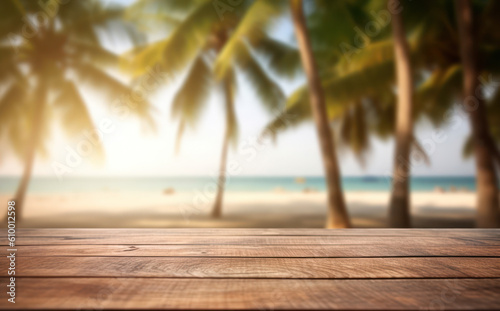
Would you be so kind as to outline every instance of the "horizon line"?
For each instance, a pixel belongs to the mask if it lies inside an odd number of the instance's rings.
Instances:
[[[77,175],[73,176],[67,176],[63,179],[86,178],[213,178],[215,175]],[[324,175],[251,175],[232,176],[228,176],[228,179],[233,178],[303,178],[324,178]],[[369,174],[364,175],[346,175],[340,176],[343,178],[391,178],[393,176]],[[412,175],[410,179],[414,177],[450,177],[475,178],[475,175],[422,175]],[[57,176],[49,175],[36,175],[32,178],[52,178],[57,179]],[[20,178],[20,175],[0,175],[0,178]]]

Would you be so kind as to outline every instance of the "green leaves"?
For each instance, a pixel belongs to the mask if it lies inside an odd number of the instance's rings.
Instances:
[[[176,142],[176,152],[180,151],[180,142],[186,126],[195,127],[198,120],[203,112],[210,94],[213,80],[212,72],[203,58],[203,54],[198,56],[192,65],[184,81],[174,97],[171,110],[172,118],[179,119],[179,127]]]
[[[209,37],[215,23],[219,21],[218,17],[212,6],[211,2],[203,2],[192,11],[172,32],[167,38],[142,48],[130,52],[125,58],[131,62],[125,62],[125,68],[136,76],[144,74],[150,68],[158,64],[161,65],[162,71],[167,75],[173,76],[178,74],[188,66],[197,56],[201,51]]]
[[[61,90],[54,104],[57,113],[59,113],[59,118],[64,130],[71,136],[78,137],[84,135],[84,133],[92,133],[95,128],[85,103],[82,98],[74,82],[67,81],[61,86]],[[104,158],[104,149],[100,140],[95,140],[93,143],[94,150],[91,155],[97,162],[102,162]]]
[[[252,54],[248,48],[243,45],[238,56],[242,61],[238,62],[238,66],[247,78],[247,80],[252,86],[265,108],[272,112],[281,107],[285,100],[285,96],[279,85],[269,76]]]
[[[119,56],[112,52],[99,45],[90,42],[80,41],[75,40],[70,43],[74,49],[75,56],[73,57],[79,58],[80,61],[88,61],[93,64],[97,64],[99,66],[108,66],[118,68],[119,62]]]
[[[15,154],[20,157],[24,157],[24,152],[27,141],[27,133],[32,124],[31,116],[33,113],[33,105],[29,105],[29,95],[26,91],[26,85],[20,81],[17,81],[10,86],[0,100],[0,143],[11,146]],[[8,148],[2,147],[2,151]]]
[[[244,16],[218,56],[215,65],[215,71],[217,79],[222,79],[227,75],[234,63],[234,59],[240,55],[245,48],[244,44],[249,43],[256,46],[262,38],[266,37],[266,32],[286,7],[287,2],[280,0],[269,1],[261,0],[257,0],[248,8]]]
[[[167,13],[174,15],[175,14],[186,14],[193,10],[197,7],[204,2],[210,2],[206,0],[167,0],[169,1],[161,0],[139,0],[132,4],[129,8],[128,14],[132,14],[136,11],[139,18],[142,14]]]
[[[287,99],[286,106],[283,111],[268,124],[263,131],[262,135],[269,135],[274,141],[279,133],[296,126],[311,118],[311,111],[309,101],[309,94],[306,87],[302,87],[297,90]]]
[[[460,64],[456,64],[446,68],[435,69],[427,79],[417,88],[415,96],[416,107],[416,116],[423,115],[429,118],[436,127],[443,122],[445,114],[452,106],[454,104],[454,100],[457,99],[462,87],[462,68]]]
[[[224,97],[223,107],[226,118],[227,134],[234,144],[237,138],[237,123],[234,102],[236,97],[237,83],[235,67],[245,76],[266,109],[273,111],[283,105],[285,97],[280,87],[262,66],[255,55],[257,51],[252,49],[252,45],[262,40],[267,41],[267,47],[259,51],[261,56],[267,48],[269,58],[281,61],[277,66],[291,75],[298,71],[300,61],[297,52],[292,48],[268,38],[266,32],[286,6],[286,1],[248,1],[237,7],[238,11],[232,12],[223,18],[219,17],[212,1],[178,1],[168,2],[152,0],[153,1],[139,1],[134,6],[141,14],[160,15],[156,22],[171,25],[173,29],[166,38],[129,52],[123,60],[124,67],[136,76],[142,75],[147,68],[160,64],[162,72],[171,77],[177,76],[187,69],[186,77],[174,98],[172,106],[172,117],[179,120],[179,125],[176,145],[179,149],[181,137],[187,128],[194,128],[202,114],[212,86],[216,83],[221,87]],[[162,20],[164,14],[169,15]],[[291,68],[284,68],[291,64]]]
[[[279,76],[285,78],[291,79],[296,77],[302,73],[302,66],[300,56],[298,50],[295,48],[272,38],[267,35],[259,40],[259,43],[253,47],[257,53],[268,61],[267,64],[270,70],[271,70]]]
[[[366,119],[367,114],[365,110],[362,102],[358,102],[345,111],[341,118],[340,123],[339,140],[340,146],[349,147],[349,148],[362,164],[364,164],[365,160],[364,156],[369,147],[369,130],[368,123]]]
[[[181,119],[184,124],[194,127],[199,118],[202,113],[208,98],[209,98],[212,85],[212,72],[204,60],[202,55],[199,55],[191,67],[184,81],[174,97],[171,111],[172,117]]]
[[[71,136],[82,135],[84,131],[93,130],[93,123],[78,89],[81,82],[107,95],[110,103],[125,99],[131,112],[144,118],[151,125],[150,103],[143,96],[138,101],[130,87],[107,74],[102,68],[118,65],[118,56],[102,47],[99,35],[113,34],[114,38],[123,41],[140,42],[141,37],[128,21],[123,20],[123,11],[121,7],[105,5],[99,0],[54,2],[47,7],[41,8],[47,1],[7,0],[2,5],[0,27],[0,35],[6,43],[6,36],[12,33],[18,42],[14,49],[8,46],[0,49],[0,80],[4,83],[13,83],[0,102],[0,119],[4,119],[0,126],[0,133],[19,156],[24,157],[26,153],[26,145],[37,138],[30,136],[34,125],[33,116],[37,108],[42,110],[40,129],[38,133],[40,139],[36,147],[39,155],[48,141],[53,119],[58,116],[64,130]],[[33,27],[24,17],[34,14],[44,14],[45,23]],[[104,154],[101,144],[93,154],[102,158]],[[23,27],[28,27],[30,35],[25,37],[20,34]],[[42,103],[40,93],[47,94],[45,105],[40,109]],[[67,80],[66,77],[72,75],[75,79]],[[33,78],[34,83],[26,83]],[[53,99],[52,94],[59,95]]]

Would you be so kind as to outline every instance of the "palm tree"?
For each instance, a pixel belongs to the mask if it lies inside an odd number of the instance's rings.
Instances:
[[[484,101],[475,94],[479,84],[478,80],[480,72],[478,65],[475,37],[473,15],[470,0],[458,0],[456,8],[457,21],[460,37],[460,51],[463,69],[463,87],[464,105],[469,113],[469,117],[472,130],[473,148],[476,161],[477,197],[478,214],[477,219],[477,226],[482,227],[500,227],[500,215],[498,195],[498,182],[494,162],[492,148],[492,141]]]
[[[21,218],[26,193],[32,173],[33,165],[36,154],[47,154],[45,144],[49,140],[50,128],[53,119],[59,119],[63,128],[71,135],[80,135],[85,131],[94,129],[93,123],[87,110],[86,105],[79,92],[79,85],[89,85],[116,99],[131,91],[126,85],[113,78],[101,69],[101,65],[109,65],[118,64],[118,57],[104,48],[98,38],[97,30],[113,30],[112,20],[117,21],[121,14],[118,8],[104,8],[101,3],[96,1],[81,2],[72,1],[57,7],[58,14],[37,21],[30,36],[23,34],[20,27],[26,26],[20,23],[8,23],[9,30],[2,29],[2,33],[8,33],[15,44],[12,48],[16,50],[7,61],[11,63],[12,74],[8,75],[2,82],[7,85],[7,91],[0,101],[0,136],[5,138],[2,143],[11,147],[24,163],[24,168],[20,183],[15,195],[17,216]],[[29,19],[40,9],[34,1],[16,1],[17,15]],[[138,115],[148,117],[148,101],[138,101],[131,106]],[[93,154],[99,158],[103,155],[102,147],[98,143]]]
[[[262,34],[261,30],[269,26],[269,22],[264,21],[255,29],[246,29],[245,24],[252,23],[261,16],[277,13],[279,4],[266,1],[244,1],[239,9],[220,18],[211,0],[181,1],[139,1],[130,11],[139,18],[145,14],[152,14],[155,24],[169,25],[172,29],[167,37],[131,52],[133,64],[131,70],[137,75],[141,75],[145,69],[157,65],[161,66],[163,72],[168,76],[174,77],[187,70],[187,75],[174,98],[172,106],[172,117],[179,120],[179,126],[176,145],[179,146],[182,135],[187,127],[194,128],[199,120],[208,100],[213,85],[217,86],[224,96],[225,129],[223,140],[216,194],[211,215],[217,219],[222,213],[223,197],[226,178],[226,164],[229,146],[237,142],[237,123],[234,104],[237,88],[236,74],[241,71],[256,92],[265,108],[272,112],[279,108],[284,101],[284,95],[280,87],[268,74],[254,54],[252,35],[258,36]],[[235,48],[237,53],[229,54]]]
[[[459,98],[463,88],[462,72],[465,67],[460,60],[460,49],[458,38],[464,36],[456,32],[453,26],[453,3],[449,2],[423,1],[405,10],[405,17],[412,22],[413,34],[410,39],[413,43],[409,53],[417,69],[431,74],[425,79],[420,78],[416,92],[414,110],[414,119],[420,116],[424,116],[430,119],[434,125],[438,126],[446,122],[446,112],[453,107],[454,101]],[[478,3],[477,15],[481,20],[475,33],[477,40],[475,45],[481,54],[483,67],[481,71],[484,76],[499,75],[498,53],[500,49],[498,37],[494,31],[498,26],[498,21],[492,12],[498,11],[499,2],[491,1],[487,3]],[[388,76],[383,73],[385,59],[379,56],[386,54],[382,44],[370,44],[371,48],[366,48],[357,56],[357,60],[368,64],[363,70],[367,72],[377,72],[377,83],[382,83]],[[483,107],[488,107],[488,118],[492,121],[489,125],[485,122],[481,123],[486,145],[495,161],[499,162],[500,157],[497,147],[491,138],[490,132],[499,133],[495,125],[496,117],[496,104],[500,99],[498,95],[489,99],[487,104],[482,103]],[[497,213],[495,209],[491,208],[492,213],[478,213],[478,224],[491,222],[492,219],[497,219]],[[488,178],[481,178],[483,186],[490,189],[490,196],[496,188],[496,179]],[[464,146],[464,153],[467,155],[471,153],[474,140],[470,137]],[[478,201],[478,212],[481,208],[482,202]],[[383,61],[365,61],[378,58]],[[477,89],[479,74],[475,79]],[[388,60],[396,57],[388,55]],[[395,217],[395,213],[391,213],[389,217]],[[432,6],[432,15],[428,13]]]
[[[398,92],[397,93],[398,98],[396,122],[396,139],[392,190],[389,211],[389,223],[390,227],[410,227],[410,217],[409,208],[410,202],[409,184],[410,170],[411,166],[409,160],[411,143],[413,136],[412,114],[413,106],[413,80],[408,42],[407,41],[401,12],[397,13],[392,13],[392,22],[394,49]],[[393,0],[389,0],[389,6],[396,7],[398,3]]]
[[[466,31],[456,31],[453,26],[453,2],[424,1],[405,9],[406,14],[404,18],[413,19],[413,48],[410,52],[416,68],[430,72],[427,79],[421,80],[416,91],[414,113],[418,115],[425,115],[437,126],[446,122],[446,113],[466,89],[464,79],[467,74],[463,54],[463,38],[470,38],[471,34],[465,35]],[[475,14],[481,21],[472,38],[474,42],[468,46],[469,67],[471,55],[480,53],[483,66],[482,70],[477,70],[477,59],[473,61],[474,93],[478,88],[480,73],[484,76],[498,76],[499,70],[498,54],[500,50],[498,36],[494,30],[498,27],[498,20],[493,12],[497,12],[500,4],[495,1],[478,3]],[[478,191],[478,218],[477,222],[479,226],[498,226],[498,210],[496,200],[497,179],[492,165],[487,169],[477,169]],[[500,96],[492,96],[486,103],[483,97],[473,99],[478,100],[481,107],[477,109],[477,114],[488,108],[488,118],[481,116],[480,131],[485,148],[489,153],[492,160],[500,165],[500,155],[490,133],[499,133],[495,122],[498,115],[496,109]],[[474,142],[478,142],[474,129],[472,135],[464,145],[464,154],[468,155],[472,153]],[[483,153],[482,167],[488,167]],[[376,69],[379,65],[372,63],[372,70]],[[369,51],[377,55],[382,51]],[[432,6],[432,14],[428,14],[430,6]],[[467,13],[472,18],[472,9]],[[472,81],[469,73],[468,82]],[[474,127],[471,119],[472,129]]]
[[[329,211],[327,223],[327,228],[347,228],[351,226],[347,212],[341,185],[340,172],[334,143],[328,119],[324,94],[313,53],[303,11],[303,4],[301,0],[293,0],[290,4],[298,44],[303,65],[307,78],[309,89],[309,95],[312,112],[320,144],[328,189],[328,205]]]
[[[359,10],[360,2],[349,2],[317,1],[313,3],[317,8],[311,16],[311,30],[310,34],[315,58],[322,66],[316,69],[316,76],[322,78],[319,84],[325,106],[323,110],[324,117],[323,121],[335,127],[339,127],[337,142],[340,147],[349,147],[363,164],[364,155],[369,146],[369,131],[374,130],[382,137],[386,137],[392,132],[393,114],[392,104],[386,104],[388,99],[392,102],[391,88],[393,72],[391,63],[386,63],[385,58],[383,65],[375,71],[357,70],[364,65],[352,59],[347,65],[344,56],[338,50],[338,45],[352,39],[352,29],[360,25],[369,17],[368,13]],[[313,117],[313,109],[310,82],[309,78],[309,86],[304,86],[295,91],[288,99],[284,115],[294,115],[293,119],[285,123],[280,115],[265,128],[264,133],[270,134],[274,137],[281,131],[296,125]],[[345,207],[338,210],[330,208],[327,226],[335,226],[332,222],[333,218],[346,219]],[[379,84],[377,77],[380,73],[390,77]],[[278,74],[282,74],[279,67],[275,69]],[[364,50],[370,50],[372,46],[367,46]],[[370,97],[371,101],[366,101],[364,97]],[[376,57],[379,62],[381,57]],[[348,72],[345,67],[350,67]],[[338,192],[337,188],[332,192]]]
[[[382,32],[380,36],[372,39],[369,45],[360,50],[347,62],[342,59],[324,66],[335,70],[322,74],[323,85],[327,99],[329,116],[333,123],[340,123],[340,144],[347,145],[359,156],[363,157],[369,146],[367,136],[371,133],[385,139],[395,133],[395,103],[392,89],[395,79],[395,57],[393,39],[390,34]],[[457,39],[458,35],[453,25],[453,2],[420,1],[416,3],[405,3],[404,18],[411,34],[408,39],[411,59],[415,69],[416,85],[413,114],[413,122],[417,122],[421,119],[428,119],[436,127],[443,125],[449,120],[447,113],[453,106],[462,89],[462,70]],[[482,12],[480,28],[477,32],[480,39],[478,42],[485,76],[498,76],[500,67],[497,56],[500,50],[498,36],[493,30],[497,28],[498,20],[493,13],[498,11],[499,2],[492,1],[482,6],[478,12]],[[274,133],[309,119],[311,114],[306,96],[306,89],[302,86],[288,100],[286,113],[296,116],[291,124],[284,124],[277,118],[267,127],[274,129]],[[500,101],[500,92],[497,87],[496,94],[488,100],[488,114],[491,129],[496,139],[500,142],[500,127],[496,126],[498,122],[498,109]],[[471,138],[464,146],[464,155],[470,154],[472,143]],[[423,149],[413,138],[413,147],[426,157]],[[331,25],[322,32],[330,33]],[[321,33],[321,28],[312,34]],[[492,142],[492,150],[497,149]],[[376,12],[382,8],[373,8]]]
[[[380,110],[379,119],[372,123],[381,136],[386,137],[391,130],[390,124],[387,120],[391,121],[390,105],[380,104],[382,98],[387,98],[392,86],[385,79],[383,87],[378,87],[378,80],[365,73],[356,72],[356,78],[347,77],[343,80],[340,76],[341,72],[334,65],[340,62],[343,56],[338,50],[338,44],[352,39],[352,31],[354,27],[360,25],[370,18],[369,11],[359,10],[365,1],[351,1],[347,2],[318,0],[307,4],[314,4],[316,10],[312,10],[310,17],[310,33],[315,60],[321,65],[317,68],[322,79],[323,90],[328,108],[326,112],[330,121],[342,115],[341,142],[355,148],[356,155],[361,158],[368,146],[367,133],[368,128],[364,123],[350,122],[351,116],[356,119],[363,118],[366,107],[361,101],[363,95],[368,94],[374,98],[372,109]],[[223,72],[230,67],[231,56],[238,55],[238,43],[241,37],[246,37],[255,48],[256,52],[269,59],[268,68],[281,77],[286,78],[294,77],[302,71],[301,56],[295,47],[270,39],[261,28],[277,14],[264,12],[247,10],[246,15],[254,18],[245,18],[245,22],[240,22],[238,36],[231,36],[230,40],[217,60],[216,68]],[[273,120],[265,129],[263,134],[270,135],[274,138],[281,131],[311,118],[312,116],[308,86],[300,88],[289,97],[284,111]],[[283,3],[281,10],[282,15],[288,12],[289,5],[288,1],[272,1],[276,3]],[[392,66],[384,64],[383,71],[393,75],[394,71]],[[367,82],[362,85],[368,85],[366,89],[360,88],[357,84],[359,79]],[[342,212],[338,215],[331,215],[328,219],[342,219]],[[336,212],[330,208],[329,213]],[[378,93],[382,88],[383,94]],[[255,1],[256,5],[262,1]]]

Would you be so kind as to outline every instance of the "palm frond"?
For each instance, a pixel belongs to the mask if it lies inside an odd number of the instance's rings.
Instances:
[[[396,99],[393,93],[390,89],[386,88],[387,89],[381,89],[379,94],[378,94],[367,99],[370,101],[370,110],[368,118],[370,121],[370,131],[374,133],[378,137],[382,139],[387,139],[393,135],[395,130],[396,103]]]
[[[47,120],[50,115],[50,111],[43,109],[43,115],[36,115],[36,106],[39,105],[38,99],[29,88],[25,80],[16,80],[9,88],[0,101],[0,138],[1,142],[9,146],[15,155],[20,158],[26,157],[27,148],[32,142],[32,137],[29,136],[33,133],[33,127],[35,123],[35,118],[42,118],[42,124],[38,134],[42,138],[36,146],[36,150],[40,153],[46,153],[45,145],[45,141],[50,131]]]
[[[309,102],[309,94],[306,88],[303,87],[295,91],[287,100],[286,106],[281,113],[280,113],[263,129],[262,135],[269,136],[274,140],[276,140],[278,134],[284,131],[297,126],[310,119],[312,115]]]
[[[15,83],[10,86],[0,100],[0,137],[4,135],[17,121],[15,120],[20,120],[21,123],[26,117],[32,109],[27,105],[27,95],[26,91],[27,91],[26,85],[19,83]]]
[[[468,135],[466,139],[462,148],[462,156],[465,158],[470,158],[473,154],[473,143],[472,136]]]
[[[302,67],[300,55],[297,49],[289,45],[269,37],[270,36],[266,36],[261,39],[257,45],[253,47],[258,53],[269,61],[267,64],[272,71],[281,77],[291,79],[297,77],[302,71]]]
[[[107,40],[112,43],[117,42],[121,43],[126,42],[135,45],[143,44],[145,41],[145,37],[130,20],[124,18],[124,8],[114,4],[104,4],[100,1],[90,0],[88,1],[71,1],[60,6],[56,17],[61,23],[65,33],[77,40],[91,42],[96,44],[100,44],[100,36],[107,36]]]
[[[79,64],[75,64],[75,68],[77,76],[80,82],[87,85],[100,92],[105,96],[110,107],[115,108],[116,102],[130,110],[130,112],[140,117],[146,125],[147,125],[154,129],[154,123],[151,114],[151,110],[152,106],[147,97],[149,95],[146,90],[140,87],[136,89],[132,89],[125,84],[111,76],[102,70],[89,63],[83,63]]]
[[[108,66],[117,67],[119,64],[119,56],[101,46],[94,43],[82,41],[73,40],[69,43],[75,52],[75,56],[85,61],[88,61],[95,64],[99,66]]]
[[[84,137],[85,134],[92,135],[95,128],[90,115],[84,102],[74,82],[66,81],[65,85],[61,85],[61,91],[54,103],[55,108],[57,113],[59,113],[62,127],[70,137]],[[91,143],[93,151],[91,157],[97,161],[102,162],[104,158],[104,149],[101,141],[97,139],[93,139]]]
[[[191,63],[204,45],[214,25],[218,20],[217,15],[213,8],[211,2],[203,2],[177,26],[167,39],[159,41],[142,48],[131,51],[125,57],[129,62],[124,63],[125,69],[137,76],[143,74],[150,68],[159,64],[166,75],[171,76],[177,74]]]
[[[26,15],[26,10],[21,2],[17,0],[9,0],[5,1],[2,1],[2,8],[0,11],[0,38],[10,40],[9,36],[11,36],[15,33],[19,33],[24,25],[23,17]]]
[[[239,62],[238,67],[243,72],[255,91],[264,107],[271,112],[281,107],[285,100],[285,96],[281,88],[266,72],[252,54],[250,50],[246,47],[240,51],[241,58],[245,60],[244,62]]]
[[[215,67],[216,77],[221,80],[226,76],[233,66],[233,58],[239,55],[241,51],[245,48],[244,44],[249,43],[254,46],[258,45],[260,39],[264,38],[266,33],[273,24],[277,16],[283,12],[286,2],[280,0],[270,1],[257,0],[248,8],[244,16],[218,56],[216,60]]]
[[[353,40],[358,34],[355,30],[358,27],[363,29],[368,21],[374,18],[368,14],[368,10],[363,10],[364,3],[360,3],[360,1],[340,1],[318,0],[308,3],[313,7],[308,17],[308,27],[310,31],[311,42],[314,50],[322,49],[326,49],[330,51],[330,55],[335,54],[341,54],[340,44],[344,44],[348,43],[352,44]],[[377,12],[381,10],[374,10]]]
[[[462,68],[459,63],[448,68],[434,70],[430,76],[418,87],[415,93],[415,99],[416,115],[424,115],[430,119],[432,123],[436,126],[440,125],[446,118],[444,118],[445,114],[452,106],[460,91],[462,86]]]
[[[19,70],[16,64],[16,60],[17,54],[16,50],[11,47],[5,46],[0,46],[0,83],[6,83],[16,76],[18,76]]]
[[[166,30],[170,31],[181,24],[184,17],[194,9],[200,5],[204,0],[176,0],[172,1],[156,0],[141,0],[134,3],[128,7],[125,13],[125,19],[133,22],[141,31],[146,32],[162,30]]]
[[[182,19],[167,13],[158,12],[150,13],[144,13],[133,11],[129,11],[132,13],[127,13],[126,18],[134,22],[139,30],[145,33],[153,31],[170,31],[182,23]]]
[[[341,103],[347,103],[370,95],[377,94],[381,89],[385,89],[388,85],[392,85],[394,81],[394,65],[392,61],[386,61],[378,63],[378,62],[360,69],[329,78],[325,77],[323,82],[324,84],[325,96],[334,102]]]
[[[362,71],[366,68],[372,67],[378,64],[384,63],[393,62],[394,58],[394,51],[393,42],[390,38],[382,41],[373,42],[361,49],[358,49],[354,54],[346,54],[335,68],[336,72],[340,75],[350,74],[349,73]]]
[[[175,118],[180,119],[183,124],[193,127],[195,126],[205,107],[208,99],[211,88],[212,74],[210,69],[204,60],[202,55],[199,55],[191,67],[184,81],[174,97],[172,107],[172,117]]]
[[[489,100],[487,104],[488,118],[491,135],[493,141],[499,144],[500,140],[500,88],[497,87],[494,94]]]
[[[356,102],[351,108],[346,110],[340,118],[339,146],[348,147],[353,153],[361,164],[365,165],[365,155],[369,148],[369,135],[366,114],[362,102]]]
[[[133,14],[133,12],[140,12],[137,14],[147,13],[151,14],[158,13],[181,14],[186,14],[193,10],[197,7],[204,2],[209,2],[206,0],[167,0],[169,1],[161,0],[139,0],[132,4],[129,8],[129,14]]]

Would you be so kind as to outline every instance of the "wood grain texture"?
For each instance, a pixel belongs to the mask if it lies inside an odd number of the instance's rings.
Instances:
[[[500,258],[456,258],[452,257],[392,258],[210,258],[212,259],[194,257],[188,258],[178,257],[42,257],[22,257],[17,259],[17,277],[121,277],[204,278],[287,278],[291,279],[304,278],[316,279],[361,278],[500,278]],[[8,258],[0,258],[0,266],[8,266]],[[7,277],[7,271],[2,271],[1,276]]]
[[[500,234],[499,230],[495,229],[400,229],[396,228],[380,229],[342,229],[328,230],[316,228],[242,228],[140,228],[120,228],[106,229],[98,228],[94,229],[76,228],[58,228],[44,229],[24,228],[18,230],[18,235],[25,236],[66,236],[70,235],[87,236],[105,236],[110,234],[134,236],[138,235],[154,235],[158,236],[175,235],[193,235],[197,236],[210,235],[245,236],[266,236],[270,235],[285,236],[295,235],[302,236],[385,236],[399,237],[403,236],[456,237],[468,238],[483,237],[491,237],[498,238]],[[6,229],[4,228],[0,230],[3,238]]]
[[[238,279],[179,279],[157,278],[153,279],[131,278],[19,278],[18,302],[13,306],[4,299],[0,300],[0,308],[57,310],[62,309],[98,310],[105,309],[167,309],[284,310],[326,310],[330,309],[349,310],[486,310],[497,309],[500,305],[500,279],[465,279],[379,280],[316,280]]]
[[[460,247],[439,245],[427,246],[402,245],[399,242],[393,245],[282,245],[151,245],[59,245],[17,246],[18,252],[17,257],[32,256],[40,257],[49,256],[122,256],[129,257],[144,256],[167,257],[177,256],[192,257],[275,257],[279,258],[288,257],[312,257],[317,258],[330,257],[416,257],[443,256],[482,257],[500,256],[500,246],[487,246],[465,245]]]
[[[84,244],[89,245],[141,244],[160,245],[386,245],[403,246],[407,245],[418,246],[462,246],[466,245],[487,246],[496,246],[500,247],[500,237],[477,237],[473,238],[455,237],[403,236],[397,238],[388,236],[233,236],[214,236],[206,235],[202,236],[180,235],[174,235],[160,236],[139,234],[135,235],[120,235],[109,233],[111,234],[100,236],[71,235],[65,236],[26,236],[20,235],[16,237],[16,244],[21,246],[24,245],[80,245]]]
[[[436,229],[348,229],[344,230],[306,229],[22,229],[17,231],[16,288],[17,296],[15,305],[8,303],[6,299],[0,299],[0,309],[88,310],[143,309],[303,310],[307,309],[324,310],[332,309],[347,310],[485,310],[500,309],[500,230]],[[7,285],[6,268],[0,271],[1,287]],[[7,257],[0,258],[0,267],[8,267]],[[0,240],[6,243],[5,234]]]

